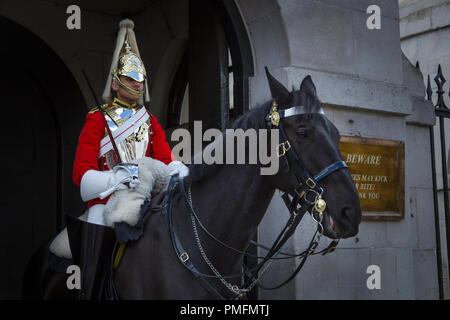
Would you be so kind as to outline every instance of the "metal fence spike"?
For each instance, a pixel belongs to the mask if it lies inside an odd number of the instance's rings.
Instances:
[[[443,75],[441,65],[439,64],[438,68],[438,72],[434,80],[437,85],[437,90],[436,92],[438,95],[436,107],[439,108],[448,109],[444,101],[444,95],[445,91],[443,89],[444,83],[445,85],[446,80]]]

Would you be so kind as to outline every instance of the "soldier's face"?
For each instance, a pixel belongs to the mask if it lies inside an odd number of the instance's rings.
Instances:
[[[131,103],[136,103],[139,98],[139,96],[137,96],[129,92],[125,89],[118,85],[117,83],[113,82],[112,85],[112,89],[116,92],[117,98],[128,103],[133,104]],[[143,91],[144,86],[144,82],[139,82],[129,77],[125,76],[120,76],[120,80],[121,80],[123,84],[132,89],[138,91]]]

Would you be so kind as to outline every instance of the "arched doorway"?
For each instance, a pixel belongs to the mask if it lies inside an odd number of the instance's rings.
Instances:
[[[83,207],[78,192],[70,179],[76,143],[86,111],[85,103],[77,84],[70,72],[58,56],[40,38],[11,20],[0,16],[0,36],[5,45],[0,47],[0,85],[2,89],[3,119],[2,123],[3,141],[1,164],[3,175],[1,205],[2,211],[0,223],[0,272],[2,276],[2,282],[0,286],[0,299],[16,299],[21,297],[22,278],[25,265],[37,247],[56,233],[64,224],[64,213],[80,214]]]
[[[254,74],[251,47],[245,26],[235,1],[210,0],[189,1],[189,38],[187,48],[183,55],[173,81],[169,96],[167,119],[168,128],[189,122],[191,132],[193,132],[192,126],[194,121],[202,121],[204,130],[212,128],[226,129],[237,117],[249,110],[248,78]]]

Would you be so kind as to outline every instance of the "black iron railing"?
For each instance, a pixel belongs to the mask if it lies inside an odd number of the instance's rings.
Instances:
[[[445,135],[445,118],[450,118],[450,111],[444,101],[444,84],[447,82],[443,75],[441,65],[439,65],[437,74],[434,79],[437,86],[437,98],[435,108],[435,114],[439,119],[440,140],[441,148],[443,189],[445,228],[445,233],[447,248],[447,265],[450,266],[450,225],[449,198],[447,162],[447,157]],[[439,216],[439,208],[437,184],[435,155],[434,126],[430,126],[430,136],[431,154],[432,168],[433,190],[435,222],[436,236],[436,249],[439,287],[439,300],[444,298],[442,265],[441,242]],[[427,95],[427,100],[432,101],[433,91],[431,88],[430,76],[428,75],[427,87],[426,91]],[[450,280],[450,267],[449,268],[448,267]]]

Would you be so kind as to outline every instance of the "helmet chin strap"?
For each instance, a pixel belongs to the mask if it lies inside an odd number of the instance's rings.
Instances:
[[[144,92],[144,90],[140,91],[135,90],[129,87],[123,83],[117,75],[115,72],[114,77],[114,79],[117,81],[118,85],[124,89],[131,94],[139,97],[143,96]]]

